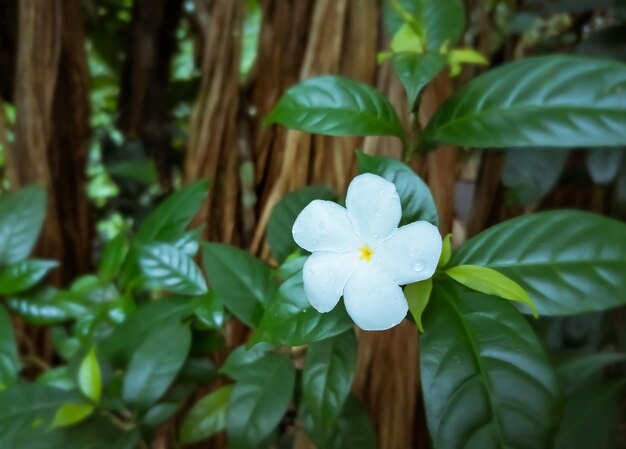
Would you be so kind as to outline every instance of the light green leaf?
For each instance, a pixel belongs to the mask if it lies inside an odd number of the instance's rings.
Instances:
[[[348,397],[354,376],[357,358],[357,343],[353,332],[349,331],[332,338],[317,342],[310,345],[307,352],[303,373],[302,387],[303,391],[303,402],[315,425],[317,434],[326,442],[331,436],[333,429]]]
[[[420,368],[428,426],[434,448],[447,449],[476,449],[514,447],[549,449],[558,423],[559,389],[557,378],[540,342],[525,319],[506,301],[469,290],[458,284],[445,280],[435,285],[429,307],[424,315],[425,332],[420,339]]]
[[[279,423],[285,412],[291,399],[295,382],[295,370],[289,357],[283,354],[271,353],[251,365],[249,370],[241,375],[234,387],[227,413],[227,432],[230,449],[256,449],[264,439],[268,437]]]
[[[453,234],[447,234],[444,238],[442,242],[442,250],[438,264],[438,268],[443,268],[449,263],[452,253],[452,240]]]
[[[404,87],[407,94],[407,99],[409,107],[413,112],[417,106],[417,101],[423,89],[442,71],[446,64],[446,57],[439,53],[430,53],[420,54],[404,52],[395,54],[392,57],[394,71]]]
[[[609,184],[615,180],[620,168],[624,153],[626,153],[626,149],[622,148],[598,148],[587,152],[587,159],[586,157],[587,168],[593,180],[596,184],[605,185]]]
[[[267,239],[273,256],[280,262],[284,261],[291,254],[299,249],[292,236],[292,228],[296,218],[301,211],[312,201],[316,199],[327,200],[331,200],[335,199],[335,195],[332,190],[326,187],[316,186],[309,186],[294,191],[284,196],[273,209],[268,222],[267,231]]]
[[[0,265],[6,265],[14,263],[26,258],[30,253],[36,242],[42,227],[45,215],[46,205],[46,195],[44,189],[38,186],[30,186],[13,193],[0,195]]]
[[[407,285],[404,290],[404,294],[407,300],[410,312],[413,317],[420,332],[424,332],[422,320],[422,315],[428,304],[430,299],[432,288],[432,279],[428,279],[423,281]]]
[[[61,427],[71,426],[84,420],[92,414],[94,410],[94,406],[92,404],[66,403],[61,406],[57,411],[49,428],[53,429]]]
[[[199,244],[201,236],[201,229],[196,229],[184,233],[181,238],[177,239],[173,244],[175,247],[188,256],[193,258],[197,253],[199,249]]]
[[[479,51],[469,48],[461,48],[459,49],[453,49],[449,51],[447,61],[451,69],[451,76],[453,77],[458,75],[461,71],[462,64],[471,64],[488,65],[489,61]]]
[[[175,293],[194,296],[205,294],[207,291],[206,283],[199,268],[191,258],[173,245],[161,243],[155,244],[147,244],[139,246],[139,263],[145,276],[149,279],[150,283]]]
[[[494,269],[515,281],[528,293],[542,315],[566,315],[603,310],[626,304],[626,224],[618,221],[586,212],[561,210],[528,215],[504,222],[485,231],[467,242],[453,254],[451,265],[474,264]]]
[[[402,217],[400,225],[406,224],[421,220],[425,220],[437,226],[438,224],[438,213],[431,193],[426,184],[414,173],[412,169],[402,162],[387,157],[377,156],[371,156],[361,152],[357,152],[357,159],[360,173],[372,173],[380,176],[395,184],[397,190],[402,204]]]
[[[187,444],[194,443],[210,437],[225,428],[226,424],[226,416],[233,388],[233,385],[227,385],[204,397],[194,404],[194,405],[186,416],[181,426],[181,434],[180,438],[182,443]]]
[[[72,304],[68,301],[61,300],[58,296],[58,290],[49,287],[40,289],[26,297],[11,297],[7,299],[7,306],[27,322],[36,325],[48,325],[61,323],[71,318],[72,314]]]
[[[210,283],[217,297],[229,311],[246,324],[253,327],[259,323],[265,307],[274,296],[277,287],[271,273],[269,265],[240,249],[222,244],[208,243],[202,245],[204,266]]]
[[[15,384],[19,372],[21,368],[21,363],[18,355],[17,344],[13,329],[13,324],[9,314],[4,307],[0,304],[0,391],[10,387]]]
[[[29,289],[43,279],[50,270],[58,265],[57,261],[33,259],[25,259],[10,265],[0,270],[0,295],[14,295]]]
[[[100,402],[101,396],[102,386],[100,365],[99,364],[96,353],[96,347],[93,347],[81,363],[78,373],[78,385],[82,393],[91,400],[96,403]]]
[[[403,138],[404,132],[400,121],[391,103],[377,90],[367,85],[338,76],[321,76],[306,80],[290,88],[279,101],[264,123],[269,124],[277,123],[289,128],[313,133],[337,136],[389,135]]]
[[[456,281],[473,290],[490,295],[496,296],[513,301],[524,303],[531,309],[533,316],[538,317],[538,312],[536,307],[526,291],[517,283],[494,269],[475,265],[458,265],[446,270],[446,274]]]
[[[396,32],[393,37],[391,43],[391,47],[394,53],[408,52],[417,53],[423,53],[424,49],[424,43],[422,37],[411,28],[411,26],[405,23]]]
[[[459,90],[442,105],[425,129],[424,138],[426,142],[438,142],[470,147],[491,148],[537,146],[547,146],[567,148],[585,146],[610,146],[626,144],[626,136],[622,131],[626,123],[626,64],[605,59],[594,59],[577,56],[545,56],[529,58],[502,66],[476,78]]]
[[[122,395],[125,402],[141,408],[147,408],[158,400],[166,391],[172,383],[182,367],[187,357],[191,343],[191,333],[188,326],[176,322],[154,329],[139,347],[132,357],[124,378]]]

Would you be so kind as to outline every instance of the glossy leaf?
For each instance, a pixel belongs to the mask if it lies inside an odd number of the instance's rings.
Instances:
[[[303,209],[312,201],[316,199],[327,200],[333,200],[335,196],[332,190],[326,187],[316,186],[309,186],[296,190],[284,196],[273,209],[268,222],[267,231],[267,238],[273,256],[280,262],[284,261],[291,254],[299,249],[292,236],[292,228],[296,218]]]
[[[292,362],[288,356],[283,354],[272,353],[267,355],[250,366],[250,369],[240,376],[233,390],[227,415],[227,431],[230,449],[256,449],[262,441],[270,435],[282,418],[287,408],[292,396],[295,380],[295,372]]]
[[[426,279],[426,280],[407,285],[404,290],[404,294],[407,300],[410,312],[420,332],[424,333],[424,329],[422,321],[422,316],[429,302],[432,290],[432,279]]]
[[[371,156],[361,152],[357,152],[357,157],[360,173],[372,173],[380,176],[394,183],[399,194],[402,206],[402,214],[401,225],[407,224],[415,221],[424,220],[429,222],[437,226],[439,221],[436,207],[431,193],[427,186],[421,178],[414,173],[412,169],[402,162],[387,157],[377,156]]]
[[[408,104],[411,110],[415,109],[418,98],[424,88],[442,71],[446,64],[446,60],[445,56],[439,53],[430,53],[420,54],[408,52],[394,54],[392,58],[394,71],[404,87],[407,95]]]
[[[438,268],[442,268],[446,267],[449,262],[452,255],[452,240],[453,234],[448,234],[443,238],[442,245],[442,250],[438,264]]]
[[[194,404],[194,405],[186,416],[181,426],[181,442],[185,444],[194,443],[210,437],[225,428],[226,422],[226,416],[233,388],[233,385],[227,385],[204,397]]]
[[[626,241],[626,224],[587,212],[561,210],[546,212],[525,216],[504,222],[489,229],[465,243],[452,257],[451,265],[472,264],[488,267],[496,270],[520,284],[529,294],[541,315],[566,315],[603,310],[626,303]]]
[[[103,253],[98,266],[98,273],[101,279],[105,281],[110,281],[117,277],[128,252],[129,246],[123,234],[120,234],[108,242],[103,251]]]
[[[622,159],[626,149],[620,148],[601,148],[588,151],[586,161],[588,170],[593,180],[596,184],[604,185],[609,184],[615,180],[619,171]]]
[[[450,281],[443,281],[435,285],[431,302],[424,316],[425,331],[420,340],[420,362],[422,386],[429,430],[435,448],[456,449],[478,449],[508,447],[519,449],[549,449],[558,422],[559,388],[556,376],[541,344],[526,321],[511,304],[501,299],[470,291]]]
[[[100,402],[102,387],[101,372],[96,353],[96,349],[94,346],[88,353],[81,363],[78,372],[78,385],[82,393],[91,400],[96,403]]]
[[[274,345],[267,343],[259,343],[248,349],[244,344],[230,353],[228,357],[220,369],[221,373],[225,374],[235,380],[237,380],[241,374],[245,373],[253,363],[262,358],[275,347]]]
[[[189,352],[191,341],[191,333],[188,326],[178,323],[173,323],[154,329],[144,342],[139,346],[131,359],[124,379],[122,396],[125,401],[138,407],[145,408],[157,401],[167,390],[182,367]]]
[[[305,295],[301,271],[284,282],[280,287],[276,296],[268,306],[255,333],[250,342],[251,344],[264,341],[280,345],[288,345],[292,346],[303,345],[335,336],[342,333],[351,327],[353,323],[346,313],[343,303],[339,304],[331,311],[327,313],[320,313],[311,307]]]
[[[473,265],[459,265],[448,269],[445,273],[453,279],[463,285],[471,289],[479,292],[522,303],[528,306],[536,318],[538,315],[537,309],[527,293],[519,284],[495,270],[490,268]]]
[[[286,92],[266,119],[265,124],[280,124],[289,128],[319,134],[338,136],[388,135],[402,138],[404,132],[399,119],[391,103],[377,90],[362,83],[338,76],[321,76],[306,80],[292,87]]]
[[[303,373],[303,403],[314,422],[318,433],[326,440],[332,435],[333,428],[343,408],[350,391],[356,367],[357,355],[357,343],[353,332],[349,331],[332,338],[317,342],[310,345],[307,352]]]
[[[169,244],[157,243],[159,244],[141,245],[139,251],[139,263],[144,274],[150,281],[160,287],[175,293],[187,295],[201,295],[207,292],[207,288],[206,283],[200,270],[189,256],[174,246]]]
[[[15,263],[0,270],[0,295],[13,295],[24,291],[41,281],[50,270],[58,265],[56,261],[33,259],[27,259]]]
[[[0,392],[5,389],[12,386],[15,382],[18,374],[21,368],[21,363],[18,355],[17,344],[13,329],[13,324],[9,314],[4,307],[0,304]]]
[[[194,230],[186,232],[181,237],[172,244],[183,253],[192,258],[196,255],[199,249],[199,245],[201,234],[201,229],[194,229]]]
[[[431,120],[424,132],[425,142],[438,142],[470,147],[508,147],[547,146],[567,148],[585,146],[609,146],[626,144],[626,137],[622,131],[626,123],[626,65],[616,61],[564,55],[535,57],[508,64],[475,78],[446,101]]]
[[[58,291],[52,288],[45,288],[23,297],[11,297],[7,299],[7,306],[15,313],[22,317],[26,322],[36,325],[48,325],[61,323],[71,318],[72,314],[72,306],[70,302],[61,300],[58,296]]]
[[[30,186],[13,193],[0,195],[0,265],[6,265],[14,263],[26,258],[34,247],[42,227],[46,208],[46,195],[44,189],[38,186]]]
[[[569,151],[544,148],[525,148],[521,149],[510,149],[505,152],[504,162],[502,172],[502,184],[508,188],[515,202],[525,205],[529,205],[543,199],[554,187],[558,182],[569,156]]]
[[[50,426],[50,429],[74,425],[88,418],[94,412],[94,407],[92,404],[72,403],[65,403],[57,411]]]
[[[259,323],[265,307],[274,296],[277,287],[275,282],[272,278],[269,265],[240,249],[222,244],[209,243],[202,245],[204,266],[210,283],[217,297],[229,311],[246,324],[250,326],[255,326]]]

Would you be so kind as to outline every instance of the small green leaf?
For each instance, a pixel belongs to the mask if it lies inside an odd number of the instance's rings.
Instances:
[[[94,410],[94,406],[91,404],[67,403],[59,408],[56,413],[50,426],[51,429],[70,426],[78,423],[84,420],[92,414]]]
[[[394,53],[408,52],[417,53],[423,53],[424,49],[424,42],[421,36],[408,24],[404,23],[395,33],[391,41],[391,48]]]
[[[105,247],[98,266],[98,273],[101,279],[107,282],[112,280],[117,277],[128,252],[129,246],[124,235],[120,234],[109,241]]]
[[[195,296],[205,294],[207,291],[206,283],[199,268],[191,258],[173,245],[158,243],[159,244],[141,245],[139,248],[139,263],[144,274],[150,281],[160,287],[176,293]]]
[[[413,111],[417,106],[417,101],[423,89],[442,71],[446,64],[446,59],[444,55],[437,53],[430,53],[420,54],[406,52],[394,54],[392,58],[394,72],[400,80],[406,91],[409,108]]]
[[[247,325],[253,327],[259,323],[265,307],[274,296],[277,287],[272,275],[269,265],[240,249],[227,245],[211,243],[202,244],[204,266],[210,283],[218,299],[223,303],[226,308]]]
[[[442,250],[438,264],[438,268],[444,268],[448,264],[452,254],[452,249],[451,245],[453,234],[447,234],[444,238],[442,242]]]
[[[71,305],[66,302],[59,299],[58,295],[58,291],[52,288],[45,288],[27,296],[29,297],[12,297],[7,299],[7,306],[14,312],[23,318],[26,322],[36,325],[48,325],[61,323],[71,318]]]
[[[240,374],[248,370],[251,364],[262,358],[275,347],[274,345],[267,343],[259,343],[248,349],[245,345],[240,346],[230,353],[228,357],[220,369],[220,372],[225,374],[234,380],[238,380]]]
[[[155,427],[164,422],[173,416],[180,408],[182,404],[180,403],[163,402],[155,405],[148,410],[142,419],[142,424],[151,427]]]
[[[81,363],[78,373],[78,385],[82,393],[88,398],[96,403],[100,402],[102,386],[100,365],[99,364],[96,353],[96,347],[93,347]]]
[[[280,262],[284,261],[291,254],[299,249],[292,236],[292,228],[296,218],[303,209],[312,201],[316,199],[327,200],[331,200],[335,199],[335,195],[332,190],[326,187],[316,186],[309,186],[297,190],[284,196],[272,210],[268,223],[267,230],[267,238],[273,256]]]
[[[538,312],[536,307],[526,291],[517,283],[494,269],[473,265],[459,265],[446,270],[446,274],[456,281],[471,289],[483,293],[526,304],[531,310],[535,318],[538,317]]]
[[[42,384],[69,391],[74,390],[77,385],[71,375],[67,366],[59,366],[45,371],[37,377],[36,382]]]
[[[391,103],[377,90],[367,85],[338,76],[321,76],[306,80],[290,88],[279,101],[264,123],[269,124],[277,123],[289,128],[313,133],[337,136],[353,136],[386,135],[403,138],[404,132],[400,121]]]
[[[402,204],[402,218],[400,224],[402,225],[421,220],[427,221],[436,226],[438,225],[438,213],[431,193],[426,184],[414,173],[412,169],[402,162],[387,157],[377,156],[371,156],[361,152],[357,152],[357,159],[360,173],[372,173],[380,176],[395,184],[397,190]]]
[[[29,289],[43,279],[50,270],[59,265],[56,261],[32,259],[26,259],[10,265],[0,270],[0,295],[14,295]]]
[[[304,364],[302,384],[304,405],[314,421],[317,432],[325,440],[331,437],[332,431],[348,397],[356,368],[357,354],[357,343],[353,332],[349,331],[332,338],[317,342],[309,346]]]
[[[21,363],[18,355],[17,344],[13,330],[13,324],[9,314],[4,307],[0,304],[0,384],[5,388],[9,388],[16,382],[18,374],[21,368]]]
[[[194,404],[182,423],[180,439],[183,444],[188,444],[197,442],[210,437],[225,428],[226,424],[226,417],[231,396],[233,389],[233,385],[227,385],[204,397]]]
[[[422,320],[422,315],[429,302],[432,289],[432,278],[419,282],[407,285],[404,290],[404,294],[407,300],[410,312],[413,317],[420,332],[424,332]]]

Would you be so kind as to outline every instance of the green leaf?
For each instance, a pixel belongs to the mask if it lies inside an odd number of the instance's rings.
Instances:
[[[223,303],[226,308],[247,325],[253,327],[259,323],[265,307],[274,296],[277,287],[272,277],[269,265],[240,249],[222,244],[208,243],[202,245],[204,266],[210,283],[218,299]]]
[[[82,393],[91,400],[96,403],[100,402],[102,388],[101,373],[100,366],[96,354],[96,348],[94,346],[83,360],[79,368],[78,375],[78,385]]]
[[[124,401],[141,408],[147,408],[158,400],[166,391],[172,383],[182,367],[189,352],[191,341],[191,333],[188,326],[178,323],[172,323],[154,329],[133,355],[124,378],[122,394]]]
[[[188,256],[193,258],[197,253],[199,249],[199,244],[201,236],[201,229],[194,229],[194,230],[186,232],[177,240],[173,244],[175,247]]]
[[[182,404],[178,403],[162,402],[164,403],[159,403],[149,409],[143,417],[141,422],[147,426],[151,427],[155,427],[169,419],[179,410]]]
[[[267,343],[260,343],[248,349],[245,345],[240,346],[230,353],[228,357],[220,369],[221,373],[225,374],[235,380],[238,380],[240,374],[248,370],[251,364],[262,358],[275,347],[274,345]]]
[[[71,304],[58,298],[58,291],[52,288],[45,288],[25,297],[12,297],[7,299],[7,304],[9,308],[23,319],[30,324],[39,325],[48,325],[61,323],[71,318]]]
[[[296,218],[303,209],[312,201],[316,199],[325,200],[331,200],[335,199],[335,195],[332,190],[326,187],[316,186],[308,186],[292,192],[284,196],[273,209],[268,222],[267,231],[267,239],[273,256],[280,262],[284,261],[288,256],[299,249],[292,236],[292,228]]]
[[[510,303],[479,293],[473,292],[450,281],[443,281],[435,285],[431,302],[424,316],[426,332],[420,338],[420,368],[428,426],[435,448],[453,449],[457,448],[472,449],[519,447],[538,449],[549,449],[558,419],[559,388],[556,376],[541,344],[526,321]]]
[[[409,108],[413,111],[417,106],[417,101],[423,89],[442,71],[446,64],[446,57],[439,53],[429,53],[421,54],[406,52],[394,54],[392,58],[394,72],[400,80],[406,91]]]
[[[265,120],[265,124],[277,123],[289,128],[319,134],[338,136],[353,136],[386,135],[403,138],[404,132],[400,121],[391,103],[377,90],[367,85],[338,76],[321,76],[306,80],[290,88],[283,96],[273,110]]]
[[[14,295],[29,289],[43,279],[50,270],[58,265],[57,261],[33,259],[25,259],[10,265],[0,270],[0,295]]]
[[[560,376],[566,393],[570,393],[582,386],[596,374],[604,368],[613,364],[626,361],[626,354],[622,353],[591,353],[569,357],[561,362],[558,366],[558,371]]]
[[[308,348],[303,373],[303,403],[314,422],[317,431],[325,441],[332,435],[332,431],[348,397],[354,376],[357,358],[357,343],[353,332],[349,331],[332,338],[314,343]]]
[[[442,251],[438,263],[437,267],[442,268],[446,267],[450,260],[452,253],[452,240],[453,234],[447,234],[444,238],[442,242]]]
[[[195,311],[195,315],[198,321],[208,329],[220,329],[223,327],[225,320],[225,314],[224,307],[220,300],[215,296],[214,292],[210,292],[203,297],[201,302]]]
[[[207,181],[196,181],[174,194],[170,196],[151,212],[141,225],[136,236],[137,240],[144,242],[151,242],[156,240],[163,241],[169,241],[177,239],[181,237],[184,231],[208,194],[209,189],[209,185]]]
[[[18,355],[17,344],[13,330],[13,325],[10,316],[4,307],[0,304],[0,392],[5,389],[10,387],[15,384],[19,372],[21,368],[21,363]]]
[[[569,151],[558,150],[546,148],[526,148],[522,149],[512,149],[506,150],[502,172],[502,184],[510,189],[515,201],[524,205],[529,205],[540,200],[551,191],[558,181],[570,154]]]
[[[585,146],[610,146],[626,144],[626,135],[622,131],[626,123],[626,65],[616,61],[564,55],[535,57],[508,64],[479,76],[458,91],[442,105],[425,129],[424,138],[427,143],[438,142],[480,148],[497,147],[551,146],[567,148]]]
[[[226,428],[231,449],[256,449],[262,441],[271,434],[273,429],[279,424],[288,406],[292,396],[295,380],[295,370],[289,357],[283,354],[271,353],[251,365],[249,370],[241,375],[234,387],[228,409]]]
[[[61,427],[71,426],[83,421],[93,413],[95,407],[91,404],[71,403],[65,403],[57,410],[49,429],[53,429]]]
[[[320,313],[312,308],[305,296],[301,271],[284,282],[280,287],[276,296],[268,306],[255,333],[248,344],[254,344],[261,341],[269,342],[280,345],[287,345],[294,346],[303,345],[335,336],[340,334],[352,327],[353,323],[346,313],[343,303],[327,313]]]
[[[184,419],[181,428],[180,438],[182,443],[187,444],[194,443],[210,437],[225,428],[226,424],[226,416],[233,388],[233,385],[227,385],[208,395],[196,402]]]
[[[124,235],[120,234],[109,241],[105,247],[98,266],[98,274],[103,281],[108,282],[112,280],[118,276],[129,249],[129,246]]]
[[[533,316],[538,317],[538,312],[536,307],[526,291],[517,283],[494,269],[473,265],[459,265],[448,269],[445,273],[456,281],[475,291],[526,304],[532,312]]]
[[[565,315],[604,310],[626,303],[626,224],[587,212],[561,210],[528,215],[504,222],[487,230],[465,243],[452,257],[451,265],[474,264],[494,269],[515,281],[528,292],[541,315]]]
[[[563,418],[554,445],[554,449],[616,449],[616,432],[619,421],[620,411],[620,403],[619,399],[624,390],[625,381],[606,383],[596,382],[592,383],[566,398]]]
[[[30,186],[13,193],[0,195],[0,265],[8,265],[24,259],[29,255],[35,244],[42,227],[46,208],[46,195],[44,189],[38,186]]]
[[[71,391],[76,387],[75,383],[69,371],[67,366],[59,366],[45,371],[37,377],[36,382],[60,389]]]
[[[619,171],[624,153],[626,150],[622,148],[598,148],[587,152],[587,159],[586,157],[587,168],[595,184],[605,185],[609,184],[615,180]]]
[[[420,332],[424,332],[422,320],[422,316],[429,302],[432,289],[432,279],[428,279],[423,281],[407,285],[404,290],[404,294],[407,300],[410,312],[413,317]]]
[[[191,258],[173,245],[162,243],[155,244],[147,244],[139,246],[139,263],[144,274],[150,281],[160,287],[175,293],[194,296],[205,294],[207,291],[206,283],[199,268]]]
[[[377,156],[371,156],[361,152],[357,152],[357,159],[360,173],[372,173],[380,176],[395,184],[397,190],[402,204],[402,217],[400,225],[402,225],[422,220],[428,221],[436,226],[438,225],[438,213],[431,193],[426,184],[414,173],[412,169],[402,162],[387,157]]]

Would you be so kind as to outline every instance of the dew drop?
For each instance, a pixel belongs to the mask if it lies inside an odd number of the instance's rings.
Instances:
[[[373,237],[376,239],[380,238],[379,237],[379,234],[375,233],[374,235],[373,233]]]
[[[424,264],[423,262],[418,260],[413,263],[412,266],[413,271],[418,272],[422,271],[424,268]]]

